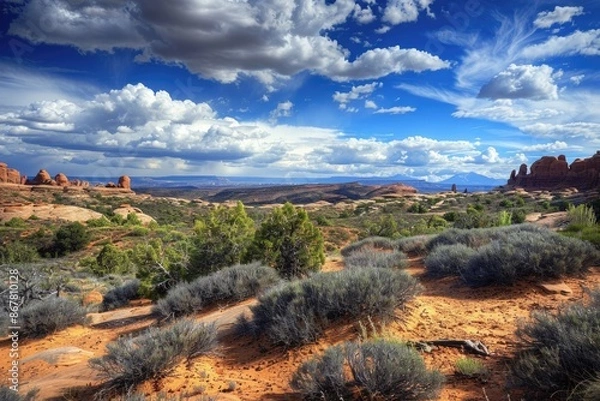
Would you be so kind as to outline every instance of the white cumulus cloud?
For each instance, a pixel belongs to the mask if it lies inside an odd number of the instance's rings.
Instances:
[[[393,25],[397,25],[401,23],[416,21],[423,10],[431,17],[435,15],[431,12],[430,7],[434,0],[389,0],[384,11],[383,20]]]
[[[328,36],[328,32],[354,15],[363,24],[373,19],[370,5],[356,12],[354,0],[338,0],[334,2],[307,0],[284,1],[270,0],[252,2],[203,0],[168,2],[159,2],[147,0],[119,0],[87,2],[67,0],[32,0],[19,6],[22,10],[9,27],[9,33],[39,43],[70,45],[84,51],[113,51],[122,47],[137,50],[136,62],[157,61],[185,66],[192,73],[225,83],[231,83],[244,76],[252,76],[271,88],[276,82],[306,71],[341,81],[356,79],[372,79],[408,71],[437,70],[450,67],[448,63],[433,55],[416,49],[401,49],[397,46],[370,50],[351,61],[347,57],[350,52]],[[430,0],[419,0],[415,3],[419,8],[428,7]]]
[[[362,99],[373,93],[376,89],[380,88],[384,85],[380,82],[373,82],[368,84],[353,86],[349,92],[344,92],[336,91],[333,95],[333,100],[339,104],[340,109],[347,109],[348,103],[360,99]]]
[[[486,84],[480,90],[478,97],[493,99],[528,99],[537,100],[558,99],[558,88],[554,81],[552,74],[554,69],[547,65],[536,66],[530,65],[519,65],[511,64],[508,68],[495,76]]]
[[[534,22],[534,26],[541,28],[548,28],[555,24],[564,24],[569,22],[576,16],[583,15],[583,7],[567,6],[562,7],[560,6],[556,6],[553,11],[546,11],[538,13],[537,17]]]

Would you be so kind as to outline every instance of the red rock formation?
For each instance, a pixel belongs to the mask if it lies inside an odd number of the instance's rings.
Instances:
[[[60,173],[55,176],[54,180],[58,186],[67,186],[71,185],[71,184],[65,174],[61,173]]]
[[[0,183],[6,183],[7,181],[7,164],[5,163],[0,163]]]
[[[26,184],[29,185],[52,185],[52,183],[56,184],[56,182],[52,179],[50,175],[46,170],[42,169],[41,169],[35,177],[31,180],[27,180]]]
[[[15,169],[9,168],[6,163],[0,163],[0,183],[21,184],[21,176],[19,171]]]
[[[577,159],[569,166],[564,155],[556,157],[550,156],[545,156],[533,163],[529,173],[527,171],[527,165],[522,164],[518,173],[513,170],[507,184],[514,187],[522,187],[527,190],[540,190],[551,189],[576,188],[580,190],[587,190],[600,187],[600,150],[594,156],[582,160]]]
[[[119,178],[117,186],[120,188],[131,189],[131,180],[129,176],[124,175]]]
[[[20,172],[16,169],[8,168],[7,171],[7,182],[10,183],[16,184],[20,184],[21,180]]]

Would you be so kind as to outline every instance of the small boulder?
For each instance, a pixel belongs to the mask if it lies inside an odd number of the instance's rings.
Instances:
[[[572,289],[563,282],[559,282],[561,283],[542,283],[538,286],[548,294],[556,294],[567,295],[572,294]]]

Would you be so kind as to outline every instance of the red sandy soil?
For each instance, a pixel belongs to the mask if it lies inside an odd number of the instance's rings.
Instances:
[[[378,329],[380,334],[403,340],[469,339],[483,342],[493,354],[488,357],[471,356],[456,348],[440,348],[423,355],[427,365],[442,371],[448,380],[439,399],[444,401],[507,400],[521,400],[520,391],[506,387],[507,363],[515,351],[516,341],[514,333],[519,321],[528,318],[531,311],[541,309],[556,311],[559,306],[578,301],[584,297],[584,289],[600,286],[600,270],[595,268],[586,278],[568,278],[563,281],[573,292],[569,294],[547,294],[536,282],[526,281],[511,287],[468,288],[454,278],[430,279],[425,276],[421,258],[411,258],[408,272],[420,279],[425,289],[406,312],[399,312],[406,318]],[[218,400],[300,400],[287,383],[298,365],[334,344],[359,338],[361,331],[356,321],[334,326],[316,343],[291,349],[272,346],[265,340],[237,336],[231,329],[236,317],[242,313],[249,313],[248,307],[255,300],[249,300],[235,305],[224,305],[197,316],[200,321],[216,321],[219,328],[220,348],[215,355],[197,358],[189,366],[181,365],[168,377],[157,383],[146,383],[137,390],[150,395],[159,391],[175,394],[186,393],[200,399],[201,395],[216,395]],[[100,388],[101,382],[94,371],[87,366],[87,359],[104,354],[106,344],[122,335],[136,333],[157,322],[149,315],[150,304],[142,302],[120,310],[90,315],[90,325],[70,328],[43,339],[24,339],[19,343],[21,364],[20,378],[22,391],[36,387],[40,389],[40,400],[88,400]],[[455,361],[464,356],[479,358],[491,372],[485,381],[457,377],[454,372]],[[6,339],[0,342],[0,355],[9,356],[10,341]],[[326,270],[335,270],[342,267],[341,261],[328,260]],[[1,357],[0,371],[6,372],[10,362],[9,357]]]

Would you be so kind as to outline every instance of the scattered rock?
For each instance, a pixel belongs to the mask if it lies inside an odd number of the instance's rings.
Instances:
[[[572,289],[563,282],[559,282],[561,283],[542,283],[538,286],[548,294],[555,294],[568,295],[572,293]]]

